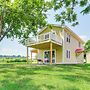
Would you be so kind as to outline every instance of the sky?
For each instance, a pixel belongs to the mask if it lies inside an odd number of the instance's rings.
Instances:
[[[18,41],[16,38],[13,42],[11,39],[4,38],[3,41],[0,42],[0,55],[19,55],[26,56],[26,47],[18,43]],[[90,23],[90,14],[86,15],[84,15],[84,16],[78,13],[78,17],[79,25],[75,26],[76,27],[73,27],[69,24],[68,23],[66,24],[70,29],[71,27],[72,32],[73,31],[78,35],[84,40],[87,41],[89,38],[90,40],[90,25],[89,27]],[[54,17],[54,13],[56,13],[52,10],[48,12],[48,20],[47,18],[48,23],[53,24],[61,24],[59,22],[55,22]]]

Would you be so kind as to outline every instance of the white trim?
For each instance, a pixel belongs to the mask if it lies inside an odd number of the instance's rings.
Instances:
[[[52,64],[56,64],[56,49],[51,50],[54,51],[55,51],[55,63]],[[44,60],[44,55],[45,51],[51,51],[49,50],[44,50],[43,53],[43,58]]]
[[[44,31],[47,27],[48,26],[44,27],[37,33],[38,35]]]

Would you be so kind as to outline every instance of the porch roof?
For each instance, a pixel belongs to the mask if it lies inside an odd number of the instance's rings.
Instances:
[[[38,50],[36,49],[31,50],[32,53],[38,53]]]
[[[52,42],[53,46],[52,45],[53,49],[57,49],[61,46],[63,45],[57,43],[53,41],[47,40],[49,41],[45,41],[40,43],[33,44],[27,47],[29,47],[39,49],[50,49],[50,42]]]

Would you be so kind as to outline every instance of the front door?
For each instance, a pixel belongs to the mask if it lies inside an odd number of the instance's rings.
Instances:
[[[45,51],[44,52],[44,62],[46,63],[50,63],[50,52],[51,51],[47,50]],[[54,49],[52,52],[52,63],[55,63],[56,59],[56,53]]]

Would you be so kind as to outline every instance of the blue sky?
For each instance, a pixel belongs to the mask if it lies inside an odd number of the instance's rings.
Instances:
[[[26,47],[18,43],[18,41],[16,38],[13,42],[11,39],[6,39],[6,38],[1,42],[0,43],[0,55],[21,55],[26,56]],[[69,24],[65,24],[70,28],[78,35],[84,40],[87,41],[89,38],[90,40],[90,25],[89,27],[90,23],[90,14],[86,15],[82,16],[84,15],[78,14],[78,17],[79,25],[78,25],[74,27],[73,27]],[[54,18],[53,20],[54,12],[55,11],[49,11],[48,20],[47,18],[48,23],[55,24],[59,24],[59,22],[55,22]]]

